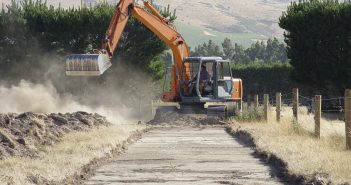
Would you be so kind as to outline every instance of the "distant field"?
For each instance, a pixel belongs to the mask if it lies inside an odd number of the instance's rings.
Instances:
[[[224,33],[216,31],[208,30],[200,27],[194,26],[180,22],[176,22],[175,26],[185,39],[190,47],[193,48],[198,45],[208,41],[210,39],[219,44],[223,42],[223,41],[226,37],[231,39],[232,41],[243,45],[247,47],[257,40],[264,40],[268,38],[265,36],[254,33]]]
[[[169,4],[171,9],[176,9],[178,18],[177,20],[185,24],[188,24],[203,28],[221,32],[242,33],[255,33],[259,35],[264,35],[268,37],[276,37],[283,38],[283,31],[278,24],[279,18],[286,9],[289,4],[290,0],[252,0],[248,1],[238,0],[213,0],[209,1],[205,0],[154,0],[154,3],[162,7],[167,7]]]

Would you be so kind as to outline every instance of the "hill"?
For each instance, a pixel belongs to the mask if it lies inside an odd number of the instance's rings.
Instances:
[[[179,31],[184,35],[186,39],[190,41],[190,45],[199,44],[209,39],[215,40],[224,40],[219,38],[226,36],[242,44],[247,45],[257,40],[267,39],[269,37],[283,38],[283,30],[278,27],[278,20],[282,13],[287,7],[291,1],[289,0],[256,0],[252,1],[230,0],[214,0],[210,1],[202,0],[179,0],[175,1],[171,0],[154,0],[154,3],[162,7],[169,5],[177,10],[177,23]],[[194,31],[192,30],[202,30],[200,33],[197,31],[195,39],[191,37],[189,31]]]

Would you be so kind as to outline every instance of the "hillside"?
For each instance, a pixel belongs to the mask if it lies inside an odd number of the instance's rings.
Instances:
[[[154,0],[155,3],[163,7],[169,5],[177,10],[178,22],[181,26],[178,30],[184,34],[185,38],[193,42],[198,42],[202,39],[195,39],[188,37],[190,36],[188,30],[193,30],[200,29],[203,31],[195,33],[196,37],[200,37],[204,40],[212,39],[213,40],[222,40],[223,34],[242,44],[246,45],[251,42],[258,40],[265,39],[269,37],[275,37],[282,38],[283,34],[283,30],[279,28],[278,23],[279,18],[290,2],[289,0],[256,0],[252,1],[230,0],[214,0],[210,1],[200,0],[180,0],[176,1],[168,0]]]
[[[281,36],[282,31],[277,24],[279,17],[286,8],[289,2],[285,0],[256,0],[252,1],[230,0],[214,0],[210,1],[200,0],[180,0],[176,1],[168,0],[155,0],[155,3],[162,6],[167,6],[168,4],[173,8],[177,9],[178,21],[192,26],[203,27],[208,29],[222,32],[239,33],[255,33],[267,36]]]

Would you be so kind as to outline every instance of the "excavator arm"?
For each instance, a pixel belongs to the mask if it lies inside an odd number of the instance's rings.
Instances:
[[[133,5],[133,0],[121,0],[117,5],[114,11],[114,14],[111,21],[109,26],[106,32],[106,36],[104,41],[103,42],[102,49],[106,50],[106,51],[110,58],[113,56],[113,53],[117,46],[118,42],[127,23],[130,15],[130,10],[132,3]]]
[[[142,23],[154,33],[171,48],[178,70],[180,70],[183,58],[188,56],[189,52],[188,47],[185,42],[181,35],[174,29],[167,19],[162,16],[148,1],[144,1],[144,6],[151,11],[149,12],[142,7],[133,4],[132,0],[121,0],[116,7],[115,12],[109,27],[106,33],[106,39],[104,44],[102,48],[105,49],[109,56],[112,57],[112,56],[128,20],[130,14]]]
[[[172,66],[172,72],[171,91],[163,93],[162,100],[168,102],[172,102],[176,101],[179,91],[178,87],[180,79],[180,72],[183,59],[189,55],[189,49],[184,39],[173,27],[166,18],[165,18],[148,2],[144,0],[144,8],[133,3],[133,0],[120,0],[116,7],[111,21],[106,33],[106,37],[103,42],[102,49],[94,51],[94,54],[76,55],[69,55],[66,61],[66,74],[69,76],[97,76],[102,74],[105,70],[111,66],[110,60],[113,55],[121,36],[130,16],[133,16],[160,38],[163,42],[167,44],[172,51],[174,59],[174,63]]]

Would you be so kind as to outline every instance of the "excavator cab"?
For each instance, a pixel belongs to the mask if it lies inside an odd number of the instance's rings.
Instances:
[[[180,95],[183,102],[213,102],[224,101],[222,102],[234,101],[236,97],[240,99],[241,91],[241,81],[238,81],[232,77],[230,65],[230,62],[225,60],[219,57],[189,57],[184,60],[182,67],[182,71],[181,88]]]
[[[207,115],[227,115],[229,106],[232,112],[239,111],[241,107],[242,87],[241,79],[235,79],[232,75],[230,66],[230,62],[218,57],[188,57],[183,61],[182,65],[180,87],[179,86],[181,101],[180,108],[187,110],[184,112],[189,112],[189,110],[199,110],[196,112],[205,112],[206,108],[205,104],[207,104]]]

